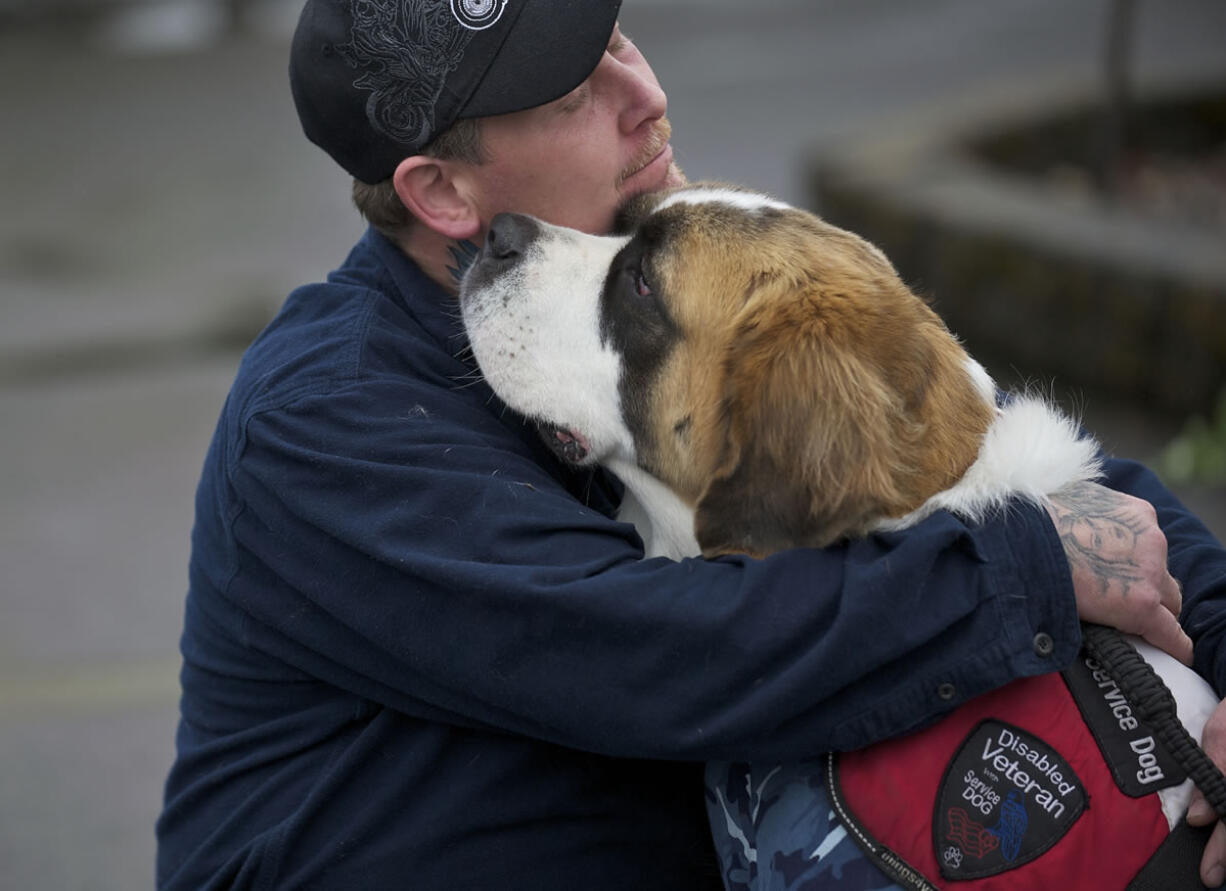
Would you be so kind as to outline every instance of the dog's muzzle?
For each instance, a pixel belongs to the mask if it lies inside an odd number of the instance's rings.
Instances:
[[[493,367],[496,374],[516,379],[518,391],[534,392],[530,381],[526,383],[516,356],[529,353],[529,345],[525,328],[547,327],[557,307],[550,308],[550,299],[562,299],[570,280],[539,274],[550,265],[541,259],[557,243],[568,244],[567,232],[520,213],[498,213],[490,222],[484,243],[460,283],[459,296],[470,338],[479,331],[480,346],[485,348],[490,365],[485,367],[478,344],[474,342],[474,353],[487,375]],[[534,423],[547,446],[563,461],[577,466],[591,461],[592,446],[582,431],[546,418],[551,407],[542,410],[536,399],[528,398],[526,408],[512,396],[506,401]]]

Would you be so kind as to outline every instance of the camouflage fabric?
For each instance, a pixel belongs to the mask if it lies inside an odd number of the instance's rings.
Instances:
[[[902,891],[867,859],[834,816],[825,793],[822,761],[812,761],[790,765],[754,765],[720,762],[706,766],[706,793],[708,813],[726,891]]]

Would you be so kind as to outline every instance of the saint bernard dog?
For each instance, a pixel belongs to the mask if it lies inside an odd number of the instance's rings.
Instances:
[[[507,405],[534,422],[560,458],[578,465],[603,464],[624,482],[627,492],[621,516],[638,527],[648,556],[688,557],[743,553],[756,556],[904,527],[942,508],[974,521],[1016,496],[1039,503],[1064,487],[1099,475],[1099,447],[1045,400],[1023,395],[1001,400],[991,377],[964,349],[931,308],[906,287],[882,252],[861,238],[772,198],[723,184],[697,184],[635,199],[621,212],[617,235],[599,238],[516,214],[499,214],[461,285],[462,313],[473,351],[486,380]],[[1197,741],[1218,700],[1205,682],[1165,654],[1137,640],[1138,648],[1178,692],[1180,720]],[[1187,805],[1189,781],[1163,792],[1162,811],[1173,829]]]
[[[624,482],[633,500],[625,509],[643,534],[647,556],[712,556],[734,552],[760,556],[788,547],[819,546],[879,529],[901,528],[942,507],[974,519],[1017,494],[1035,500],[1098,473],[1097,446],[1043,400],[1019,396],[998,409],[995,384],[927,304],[907,289],[881,251],[857,236],[771,198],[724,185],[693,185],[668,194],[640,197],[623,210],[619,237],[590,236],[518,215],[499,215],[461,288],[463,316],[476,359],[488,383],[509,406],[538,423],[558,455],[576,464],[604,464]]]

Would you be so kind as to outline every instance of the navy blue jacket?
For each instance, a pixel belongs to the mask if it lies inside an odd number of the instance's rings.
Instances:
[[[896,735],[1012,678],[1062,668],[1074,658],[1079,633],[1066,561],[1044,512],[1022,505],[976,528],[942,512],[907,532],[759,560],[644,560],[636,532],[613,519],[619,492],[614,480],[559,465],[529,426],[502,405],[474,372],[454,302],[385,239],[371,231],[327,282],[299,289],[247,352],[220,419],[199,486],[185,624],[178,752],[158,826],[159,888],[495,889],[689,889],[713,885],[700,775],[703,760],[795,760]],[[1209,597],[1226,597],[1226,559],[1209,534],[1140,468],[1116,463],[1114,482],[1160,502],[1187,592],[1199,654],[1217,654],[1226,615]],[[1200,668],[1223,685],[1226,660],[1205,656]],[[1032,644],[1039,631],[1056,640],[1052,652]]]

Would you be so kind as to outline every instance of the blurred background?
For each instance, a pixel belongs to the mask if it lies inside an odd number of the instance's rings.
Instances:
[[[211,430],[242,349],[293,286],[326,275],[361,232],[344,175],[298,131],[286,83],[286,54],[299,0],[0,0],[0,449],[0,888],[123,889],[152,886],[154,821],[173,748],[180,626],[194,486]],[[1075,409],[1115,453],[1161,464],[1180,494],[1222,537],[1226,529],[1226,407],[1219,407],[1226,336],[1226,183],[1221,98],[1226,89],[1226,5],[1217,0],[928,0],[625,0],[622,26],[643,48],[670,96],[676,153],[690,177],[736,180],[820,211],[878,241],[998,375],[1049,391]],[[1192,120],[1192,135],[1172,145],[1137,134],[1166,133]]]

